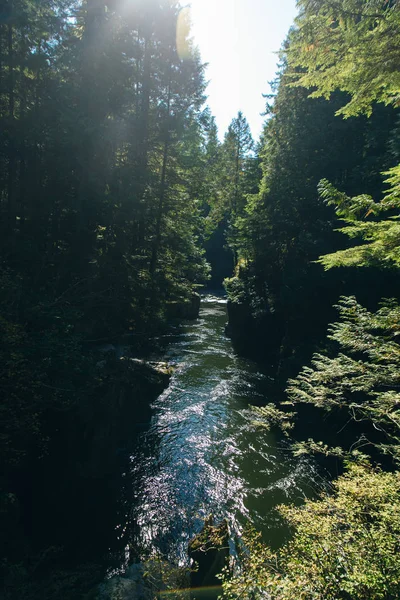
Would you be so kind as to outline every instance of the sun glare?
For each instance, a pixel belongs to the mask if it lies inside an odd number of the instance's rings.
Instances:
[[[242,110],[250,125],[254,138],[260,134],[264,119],[261,115],[265,108],[265,101],[261,94],[270,92],[268,82],[274,80],[278,59],[277,54],[297,12],[295,0],[282,0],[278,3],[273,0],[191,0],[191,9],[190,13],[194,42],[199,48],[203,62],[208,63],[206,77],[209,81],[208,100],[212,113],[215,114],[222,137],[232,119]]]
[[[191,56],[190,41],[191,19],[191,11],[189,7],[184,7],[180,12],[178,17],[177,26],[177,33],[176,38],[177,50],[179,57],[183,60],[189,59]]]

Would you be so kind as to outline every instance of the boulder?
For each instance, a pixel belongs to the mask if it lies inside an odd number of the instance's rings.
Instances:
[[[119,359],[128,377],[128,379],[133,376],[134,382],[137,377],[151,387],[159,388],[160,392],[168,385],[173,369],[168,363],[164,362],[148,361],[135,358],[123,357]]]
[[[229,558],[229,526],[226,519],[222,521],[219,525],[214,525],[214,519],[211,514],[205,521],[202,531],[193,538],[189,544],[189,556],[195,564],[191,574],[191,588],[217,587],[221,587],[221,581],[217,577],[228,564]]]
[[[129,566],[123,575],[114,576],[106,582],[101,584],[97,587],[93,596],[93,600],[155,600],[155,598],[179,598],[179,600],[190,600],[188,585],[187,569],[182,567],[178,567],[164,560],[157,558],[152,558],[143,563],[136,563]]]
[[[173,369],[165,362],[150,362],[139,359],[126,357],[118,358],[110,355],[98,365],[100,384],[96,391],[97,402],[92,404],[82,404],[80,422],[83,429],[82,436],[85,447],[80,450],[81,461],[80,470],[86,479],[101,478],[114,472],[116,468],[115,463],[120,455],[126,453],[134,441],[136,433],[149,423],[152,415],[151,404],[164,390],[168,385]]]
[[[244,355],[259,359],[261,354],[263,359],[267,358],[273,363],[277,362],[279,358],[280,349],[285,328],[285,324],[281,315],[266,308],[255,311],[248,302],[234,302],[229,300],[227,304],[228,322],[225,327],[225,335],[231,339],[234,346],[237,351]]]
[[[197,293],[192,293],[192,295],[188,298],[177,301],[169,302],[167,308],[167,318],[176,318],[181,319],[194,320],[198,318],[199,314],[201,299],[200,295]]]
[[[153,600],[154,597],[151,589],[146,583],[146,579],[144,576],[144,569],[143,564],[140,563],[131,565],[123,576],[114,576],[106,582],[99,585],[97,594],[95,594],[95,600]]]

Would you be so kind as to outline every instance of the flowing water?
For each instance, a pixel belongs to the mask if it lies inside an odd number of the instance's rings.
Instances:
[[[149,427],[140,434],[136,448],[131,457],[128,478],[135,495],[130,508],[132,522],[136,524],[135,534],[137,546],[144,551],[160,551],[174,561],[185,562],[188,540],[200,530],[205,519],[211,512],[217,520],[227,517],[234,532],[240,532],[246,522],[252,522],[272,545],[278,545],[285,538],[286,530],[274,507],[280,503],[297,502],[313,495],[321,480],[318,469],[308,458],[293,458],[283,437],[253,424],[256,418],[249,405],[266,403],[265,391],[268,376],[254,363],[235,354],[231,342],[224,334],[226,315],[226,299],[214,296],[204,296],[199,319],[178,328],[168,336],[167,352],[164,359],[176,365],[176,369],[169,386],[152,405],[153,415]]]

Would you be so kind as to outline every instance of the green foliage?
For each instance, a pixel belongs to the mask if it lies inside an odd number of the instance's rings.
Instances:
[[[306,502],[303,507],[279,507],[293,531],[293,539],[277,552],[273,552],[261,542],[259,536],[250,531],[245,537],[246,549],[243,554],[241,573],[231,579],[225,578],[223,585],[226,598],[254,599],[269,598],[283,600],[350,600],[395,600],[400,595],[400,559],[399,546],[400,524],[400,474],[375,471],[366,465],[351,465],[347,473],[338,479],[334,486],[334,494],[324,494],[320,500]]]
[[[189,600],[190,595],[189,584],[189,569],[177,566],[165,560],[161,557],[155,556],[141,563],[133,564],[128,570],[125,576],[115,576],[99,586],[88,598],[88,600],[122,600],[135,597],[140,593],[142,600],[151,600],[172,597],[178,600]]]
[[[380,309],[375,313],[371,313],[357,303],[354,297],[342,298],[339,305],[340,321],[331,325],[328,337],[339,344],[339,351],[330,356],[315,353],[310,367],[305,367],[295,379],[289,380],[287,391],[290,401],[310,403],[326,411],[345,409],[355,421],[365,421],[372,424],[379,436],[378,446],[383,452],[392,454],[396,461],[400,459],[399,448],[400,440],[400,348],[398,341],[400,322],[400,306],[394,301],[385,301]]]
[[[398,107],[400,84],[398,71],[400,27],[398,2],[300,0],[300,15],[285,49],[288,65],[285,69],[266,130],[263,157],[263,178],[259,194],[248,200],[247,216],[241,224],[243,256],[250,257],[248,272],[263,282],[270,309],[283,311],[287,333],[295,317],[281,290],[289,289],[301,317],[310,327],[306,303],[299,300],[314,282],[305,277],[314,251],[325,243],[325,254],[319,261],[327,269],[336,266],[369,266],[398,268],[400,227],[394,210],[399,208],[399,166],[385,172],[389,188],[381,202],[375,202],[369,194],[358,194],[363,180],[369,179],[361,164],[365,159],[365,120],[353,121],[354,131],[344,137],[353,143],[361,134],[360,149],[364,147],[354,164],[354,145],[351,157],[344,148],[332,171],[342,187],[354,190],[352,196],[338,191],[328,175],[333,160],[324,160],[324,148],[313,129],[321,119],[324,141],[330,141],[329,154],[338,147],[334,131],[345,122],[328,123],[333,113],[350,116],[362,113],[372,116],[375,101]],[[382,473],[355,463],[335,485],[335,493],[299,508],[281,508],[293,530],[293,539],[275,554],[253,534],[246,537],[242,568],[235,578],[223,581],[227,598],[308,598],[333,599],[398,598],[399,592],[398,530],[399,475]],[[314,354],[311,366],[305,367],[295,379],[290,379],[287,391],[290,404],[307,403],[329,412],[346,410],[365,432],[359,440],[353,439],[349,448],[342,447],[339,432],[335,449],[313,439],[295,444],[294,453],[315,452],[343,458],[363,459],[357,447],[372,445],[398,462],[400,442],[400,373],[398,336],[399,306],[395,301],[385,301],[375,313],[367,311],[352,296],[339,301],[340,320],[330,326],[329,337],[333,344],[330,354]],[[313,192],[318,168],[325,179],[319,183],[320,198],[346,223],[341,230],[351,239],[361,239],[361,245],[336,252],[334,240],[328,232],[334,221],[317,200]],[[268,424],[290,426],[293,414],[270,405],[255,412]],[[311,90],[311,99],[303,100],[301,87]],[[380,191],[376,181],[368,180],[370,190]],[[321,97],[330,100],[324,115]],[[351,94],[350,100],[337,94],[337,90]],[[312,121],[302,134],[308,115]],[[307,162],[303,167],[300,162],[303,152]],[[384,160],[380,171],[391,166]]]
[[[230,301],[234,303],[241,303],[245,301],[247,297],[249,291],[249,287],[247,283],[243,278],[238,275],[233,276],[224,280],[224,286],[229,296]]]
[[[393,114],[390,108],[377,110],[376,102],[391,107],[399,107],[400,9],[398,0],[387,2],[371,0],[299,0],[300,13],[283,52],[287,61],[265,133],[263,159],[263,178],[259,194],[248,200],[247,217],[241,224],[244,256],[250,257],[248,273],[258,278],[258,290],[268,298],[269,311],[283,314],[286,345],[293,346],[290,334],[296,310],[305,322],[304,337],[328,293],[307,275],[311,262],[322,263],[326,270],[339,266],[391,268],[394,282],[400,262],[400,231],[398,215],[400,192],[400,166],[388,169],[394,162],[385,148],[395,121],[390,122],[383,146],[378,114]],[[374,457],[389,454],[396,469],[400,459],[400,347],[398,343],[400,310],[397,300],[384,300],[376,313],[364,309],[353,296],[339,300],[340,320],[329,327],[330,351],[314,354],[311,365],[304,367],[296,378],[288,380],[288,404],[308,403],[328,413],[348,411],[350,421],[357,422],[357,431],[347,445],[340,440],[343,428],[336,434],[335,447],[310,439],[293,445],[295,454],[312,452],[354,461],[334,485],[333,494],[324,494],[318,501],[307,501],[302,508],[280,507],[293,531],[292,540],[276,552],[265,546],[254,532],[246,536],[241,568],[233,578],[223,580],[226,598],[317,599],[378,599],[395,600],[400,594],[399,532],[400,475],[371,469],[360,450],[369,447]],[[361,240],[357,246],[338,251],[334,237],[329,234],[334,219],[314,195],[318,170],[324,178],[319,185],[320,200],[336,208],[336,215],[346,223],[340,230],[352,240]],[[267,422],[286,427],[292,415],[270,405],[256,412]],[[381,194],[376,175],[383,170],[389,189],[380,202],[372,200]],[[369,155],[372,130],[380,140],[374,161]],[[333,114],[346,117],[364,114],[372,119],[330,121]],[[332,158],[340,147],[336,136],[349,142],[350,153],[343,147],[333,167]],[[349,135],[344,134],[344,123],[354,127]],[[312,255],[325,244],[318,261]],[[314,126],[323,132],[321,144]],[[306,100],[303,87],[312,92]],[[324,141],[329,143],[326,161]],[[371,194],[359,194],[365,188]]]
[[[90,452],[85,448],[95,417],[115,407],[105,391],[113,375],[95,368],[99,357],[90,351],[92,344],[118,339],[121,334],[131,333],[135,352],[165,320],[168,304],[189,298],[196,287],[207,280],[209,272],[202,247],[205,225],[203,205],[207,190],[202,175],[206,158],[205,95],[204,67],[190,40],[187,24],[183,20],[179,40],[186,53],[181,59],[177,47],[177,30],[180,4],[166,0],[133,0],[129,3],[95,0],[13,0],[2,4],[0,11],[0,328],[1,337],[0,396],[2,475],[0,482],[1,525],[12,523],[0,543],[9,561],[1,564],[4,571],[25,570],[29,581],[34,556],[46,551],[42,536],[36,533],[32,551],[30,536],[19,531],[22,522],[27,531],[40,529],[35,518],[40,509],[40,491],[32,509],[31,479],[50,480],[46,471],[63,443],[67,449],[61,459],[67,464],[75,441],[90,464]],[[20,596],[14,580],[9,595]],[[133,405],[139,405],[143,394],[139,391]],[[2,498],[16,498],[13,507]],[[35,524],[29,526],[31,508]]]
[[[344,452],[344,449],[339,446],[333,448],[329,446],[321,441],[317,442],[311,438],[307,439],[309,440],[298,442],[293,443],[293,452],[294,456],[308,455],[312,454],[328,456],[334,456],[343,460],[349,457],[349,453]],[[351,458],[359,458],[359,451],[353,450],[350,454]]]
[[[237,230],[237,223],[243,213],[246,203],[246,198],[248,194],[253,192],[259,183],[258,160],[253,154],[254,145],[249,126],[241,111],[232,121],[221,145],[216,146],[211,137],[207,150],[210,154],[211,171],[217,188],[207,201],[210,208],[208,216],[209,230],[223,223],[225,228],[227,242],[234,255],[234,264],[237,264],[238,235]]]
[[[325,255],[318,260],[327,269],[340,266],[353,266],[360,267],[377,266],[381,268],[400,267],[400,225],[398,221],[399,216],[390,216],[386,219],[381,217],[382,214],[387,213],[400,206],[400,165],[384,173],[389,177],[384,181],[391,186],[385,194],[381,202],[375,202],[370,196],[364,195],[351,198],[335,189],[328,181],[322,180],[319,185],[319,190],[322,198],[330,205],[335,206],[337,215],[347,224],[339,230],[351,239],[360,239],[368,243]]]
[[[362,114],[371,115],[373,102],[382,102],[387,105],[399,106],[400,75],[398,69],[400,54],[399,44],[400,36],[400,14],[398,0],[390,2],[382,2],[378,0],[299,0],[300,11],[287,53],[292,77],[295,81],[294,85],[312,89],[311,97],[329,97],[337,89],[351,94],[351,100],[336,113],[347,117]]]
[[[50,414],[55,420],[76,406],[86,396],[89,381],[93,387],[97,384],[94,365],[90,352],[82,353],[82,339],[70,323],[80,317],[70,305],[71,296],[57,299],[31,297],[20,279],[12,281],[12,272],[4,271],[0,279],[0,298],[3,314],[0,320],[0,331],[2,342],[0,353],[0,385],[2,392],[0,414],[3,426],[0,438],[2,456],[3,474],[8,475],[47,454],[52,432],[47,423]],[[15,314],[15,301],[28,304],[23,312],[27,322],[34,323],[30,327],[18,321]]]
[[[184,60],[179,57],[176,46],[179,5],[165,0],[144,3],[138,0],[124,8],[113,2],[107,8],[96,0],[78,3],[67,0],[50,0],[43,3],[16,0],[12,5],[12,18],[0,24],[0,78],[2,82],[0,94],[0,172],[1,254],[22,277],[31,276],[36,288],[46,284],[58,294],[84,280],[99,301],[81,305],[92,333],[99,335],[102,328],[123,331],[129,326],[136,329],[157,315],[162,317],[166,301],[190,294],[192,285],[206,280],[209,272],[200,246],[204,226],[200,203],[203,192],[199,171],[204,155],[203,106],[205,86],[203,68],[184,25],[181,38],[188,50]],[[93,332],[93,316],[95,312],[98,331]]]
[[[269,429],[273,426],[278,427],[284,432],[286,433],[292,429],[294,425],[292,420],[295,415],[293,412],[284,412],[278,409],[274,404],[271,403],[261,407],[253,407],[252,409],[258,419],[254,421],[255,426],[260,426]]]
[[[237,260],[245,265],[238,280],[229,281],[226,289],[231,300],[245,304],[254,320],[258,318],[260,339],[248,339],[247,344],[251,349],[257,344],[271,347],[271,355],[280,366],[282,381],[288,373],[294,374],[302,364],[304,352],[312,354],[314,342],[322,340],[331,316],[331,307],[338,297],[338,288],[344,291],[349,276],[345,274],[325,273],[315,263],[321,255],[337,250],[340,237],[335,231],[336,217],[333,208],[318,195],[317,186],[322,177],[328,177],[334,185],[341,186],[349,193],[355,195],[365,188],[378,195],[381,183],[379,172],[391,165],[385,146],[395,119],[390,109],[383,107],[375,110],[370,122],[365,119],[345,121],[334,116],[343,102],[343,94],[335,93],[329,100],[308,98],[307,90],[288,86],[290,71],[284,62],[275,85],[273,100],[267,107],[268,117],[258,153],[262,174],[259,189],[247,194],[245,207],[236,218],[231,231],[233,244],[238,256]],[[241,335],[249,337],[247,328]]]

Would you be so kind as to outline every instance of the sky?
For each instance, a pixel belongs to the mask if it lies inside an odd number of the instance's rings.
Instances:
[[[207,90],[209,107],[216,119],[221,139],[230,123],[240,109],[249,122],[254,139],[258,139],[265,118],[259,115],[265,110],[265,100],[261,95],[270,92],[269,82],[275,79],[278,57],[275,53],[279,50],[297,13],[295,0],[189,0],[191,7],[192,33],[195,44],[199,47],[203,63],[208,63],[206,78],[209,82]]]

